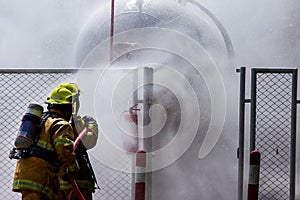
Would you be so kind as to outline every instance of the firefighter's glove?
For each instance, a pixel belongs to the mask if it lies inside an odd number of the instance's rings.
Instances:
[[[82,119],[85,123],[86,128],[87,126],[87,131],[85,135],[82,139],[82,142],[87,149],[91,149],[92,148],[96,145],[98,137],[98,126],[96,120],[92,117],[87,115],[82,118]]]
[[[79,166],[77,162],[77,161],[72,165],[68,166],[68,168],[66,168],[66,175],[70,175],[75,179],[77,179],[77,177],[79,170]]]
[[[85,123],[86,124],[96,124],[97,126],[97,121],[92,117],[88,115],[86,115],[82,117],[82,119]]]
[[[75,116],[77,117],[73,117],[73,121],[75,126],[75,128],[77,132],[78,133],[79,133],[84,129],[85,125],[85,123],[80,116]]]
[[[74,162],[74,164],[67,167],[69,168],[66,169],[69,174],[71,174],[78,173],[79,169],[79,166],[77,162],[78,161]]]
[[[83,122],[84,120],[85,125],[88,129],[88,132],[92,132],[97,134],[98,132],[98,128],[97,121],[92,117],[87,115],[83,117],[82,118]]]
[[[64,177],[68,174],[70,174],[70,175],[75,177],[76,175],[79,171],[79,165],[76,159],[75,158],[75,153],[74,155],[73,153],[74,157],[70,157],[63,159],[63,163],[65,163],[60,167],[59,171],[59,175],[60,177]]]

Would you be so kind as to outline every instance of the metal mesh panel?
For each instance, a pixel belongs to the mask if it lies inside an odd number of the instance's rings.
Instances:
[[[96,191],[94,195],[94,199],[98,200],[131,200],[131,174],[126,172],[122,172],[111,168],[104,165],[100,162],[97,159],[94,155],[90,155],[91,162],[98,181],[98,183],[101,189]],[[130,164],[129,159],[125,158],[121,159],[120,160],[120,157],[115,158],[119,160],[119,164],[125,168],[123,169],[128,169],[125,171],[129,171]]]
[[[291,73],[256,73],[256,107],[255,112],[256,112],[255,135],[255,148],[261,152],[260,184],[259,191],[259,199],[264,200],[285,200],[290,199],[290,167],[291,135],[292,92],[293,79]]]
[[[30,102],[38,102],[43,103],[45,99],[53,87],[57,86],[59,83],[72,81],[75,77],[75,71],[67,70],[50,71],[36,70],[17,70],[9,71],[0,71],[0,82],[1,86],[0,91],[0,104],[1,108],[0,117],[0,128],[1,132],[0,139],[1,144],[0,153],[1,162],[0,163],[0,193],[1,199],[20,199],[20,194],[11,191],[13,178],[13,174],[15,169],[16,160],[9,160],[8,155],[9,151],[12,149],[14,141],[20,122],[21,117]],[[91,162],[93,166],[99,184],[102,189],[95,192],[94,199],[115,200],[119,199],[126,200],[131,198],[131,174],[111,169],[105,166],[98,160],[94,156],[90,155]],[[129,159],[120,161],[120,165],[125,165],[130,167]]]

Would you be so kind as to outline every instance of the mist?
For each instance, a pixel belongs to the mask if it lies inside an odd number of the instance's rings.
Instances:
[[[214,12],[221,21],[228,31],[233,41],[236,52],[237,65],[242,65],[252,67],[256,66],[277,67],[298,67],[299,59],[299,36],[300,32],[299,27],[299,12],[298,12],[300,5],[298,1],[294,0],[286,2],[281,0],[273,1],[269,0],[265,1],[253,0],[255,1],[240,1],[234,0],[232,1],[227,0],[223,1],[221,6],[220,2],[212,1],[205,1],[205,5]]]
[[[1,68],[72,68],[74,61],[74,45],[79,31],[91,13],[97,8],[101,7],[104,1],[82,1],[78,0],[72,1],[38,1],[30,0],[25,2],[17,0],[8,1],[0,0],[0,34],[0,62]]]
[[[141,50],[143,46],[133,46],[115,53],[114,69],[106,72],[107,76],[99,80],[100,71],[92,75],[80,74],[77,78],[83,89],[83,97],[85,102],[91,102],[82,104],[81,112],[96,115],[98,120],[109,127],[103,127],[103,134],[114,133],[107,136],[107,143],[112,143],[118,149],[122,149],[122,142],[119,127],[112,126],[110,105],[112,86],[120,87],[119,82],[129,71],[137,67],[152,65],[157,75],[155,81],[173,79],[169,76],[172,70],[179,71],[194,90],[199,107],[191,107],[198,112],[191,113],[199,116],[199,128],[191,144],[178,159],[153,172],[153,199],[158,200],[172,199],[209,200],[219,199],[226,200],[237,199],[237,166],[236,149],[238,145],[238,75],[234,70],[242,66],[251,67],[289,67],[298,68],[300,61],[300,19],[300,3],[296,0],[287,1],[281,0],[267,0],[263,1],[255,0],[242,1],[236,0],[199,0],[199,2],[215,14],[228,32],[235,51],[233,62],[228,64],[224,55],[224,47],[220,40],[221,36],[214,27],[211,32],[202,32],[202,38],[208,36],[201,43],[209,57],[204,63],[214,63],[223,81],[226,97],[226,116],[220,137],[213,148],[203,159],[199,159],[199,150],[204,142],[212,115],[212,103],[210,89],[206,81],[206,77],[216,77],[205,71],[198,71],[174,53],[166,52],[154,52],[153,49]],[[108,51],[103,53],[103,49],[107,48],[107,38],[102,38],[101,48],[96,43],[93,49],[85,50],[80,49],[80,39],[89,22],[100,9],[107,8],[110,2],[105,0],[97,1],[29,1],[23,2],[15,0],[7,2],[0,0],[0,68],[69,68],[80,67],[93,68],[106,66],[99,63],[101,59],[108,59]],[[153,150],[158,150],[168,144],[177,136],[181,117],[188,113],[192,124],[192,119],[188,106],[190,102],[185,95],[186,88],[179,82],[177,86],[178,90],[174,91],[160,85],[155,86],[153,92],[153,104],[161,105],[168,117],[163,127],[153,138]],[[151,47],[157,45],[174,49],[178,44],[182,44],[182,51],[187,55],[196,53],[191,49],[187,49],[183,42],[176,41],[178,34],[168,40],[157,40],[165,35],[150,35],[147,39]],[[175,27],[181,32],[185,32],[188,36],[196,40],[197,33],[177,26],[176,21],[171,21],[168,28]],[[125,39],[142,44],[144,40],[120,34],[115,41],[121,42]],[[107,147],[101,141],[91,153],[97,157],[98,152],[103,150],[107,153]],[[128,106],[128,100],[131,94],[127,98],[118,93],[115,97],[120,99]],[[81,50],[88,54],[79,59],[83,63],[78,63],[78,56]],[[117,3],[121,1],[116,1],[116,13],[121,14],[122,7]],[[94,101],[107,103],[102,105],[96,105],[97,110],[102,110],[101,114],[96,111]],[[188,19],[193,26],[193,21],[187,13],[181,20]],[[162,164],[164,157],[159,157],[154,163]],[[216,42],[211,50],[209,45],[216,37]],[[211,21],[205,20],[202,26],[211,25]],[[87,78],[98,82],[94,86],[92,82],[86,82]],[[192,14],[198,11],[188,5]],[[299,164],[300,151],[297,149],[297,160]],[[173,156],[169,151],[162,156]],[[125,107],[120,107],[117,111],[123,112]],[[166,37],[170,37],[169,32],[164,32]],[[163,120],[153,113],[157,120]],[[101,88],[103,82],[109,83]],[[175,143],[180,146],[181,140]],[[296,194],[300,196],[299,188]],[[192,132],[186,128],[187,133]],[[147,31],[139,33],[147,34]],[[131,52],[129,58],[127,52]],[[110,17],[106,15],[106,20]],[[161,26],[166,24],[157,24]]]
[[[32,0],[24,2],[16,0],[8,1],[0,1],[1,16],[0,21],[1,25],[0,50],[0,63],[2,67],[17,67],[40,68],[55,67],[59,68],[72,67],[73,63],[73,51],[77,36],[89,17],[100,8],[110,2],[104,0],[98,1],[44,1],[37,2]],[[236,54],[237,65],[256,66],[260,65],[295,66],[299,63],[299,57],[297,53],[299,49],[299,15],[298,11],[300,6],[298,0],[292,0],[288,1],[278,0],[274,1],[270,0],[262,1],[257,0],[251,1],[226,0],[222,1],[218,0],[213,1],[201,0],[200,3],[202,4],[218,17],[228,32],[233,42]]]

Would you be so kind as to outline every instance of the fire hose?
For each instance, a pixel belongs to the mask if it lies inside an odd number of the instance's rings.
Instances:
[[[80,191],[80,190],[76,182],[73,177],[69,174],[68,175],[69,181],[71,184],[74,190],[77,195],[77,196],[79,199],[80,200],[85,200],[85,199],[81,192]],[[86,134],[87,128],[85,127],[78,136],[75,141],[73,145],[73,151],[74,153],[79,143],[85,134]]]
[[[85,127],[78,136],[75,141],[73,145],[73,153],[75,151],[78,145],[86,133],[87,129],[86,127]]]
[[[71,184],[74,190],[77,195],[77,196],[79,199],[80,200],[85,200],[85,199],[81,192],[80,191],[80,190],[76,182],[73,177],[69,174],[68,175],[69,181]]]

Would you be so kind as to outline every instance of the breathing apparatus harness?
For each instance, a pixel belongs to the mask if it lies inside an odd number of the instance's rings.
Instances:
[[[59,164],[58,163],[55,158],[57,154],[53,151],[41,147],[37,144],[39,140],[42,127],[44,126],[45,122],[47,119],[51,114],[51,112],[44,112],[41,117],[39,122],[38,124],[36,119],[34,122],[31,121],[28,126],[23,125],[32,119],[26,115],[27,113],[23,116],[22,123],[20,127],[18,135],[15,142],[15,146],[10,152],[9,157],[11,159],[18,159],[32,157],[37,157],[47,161],[55,165]],[[28,138],[27,138],[29,131],[31,137],[32,143],[26,148],[19,148],[18,144],[20,143],[20,140],[26,141],[26,139],[28,143]],[[16,142],[17,140],[19,143]],[[35,131],[35,133],[32,132]]]

